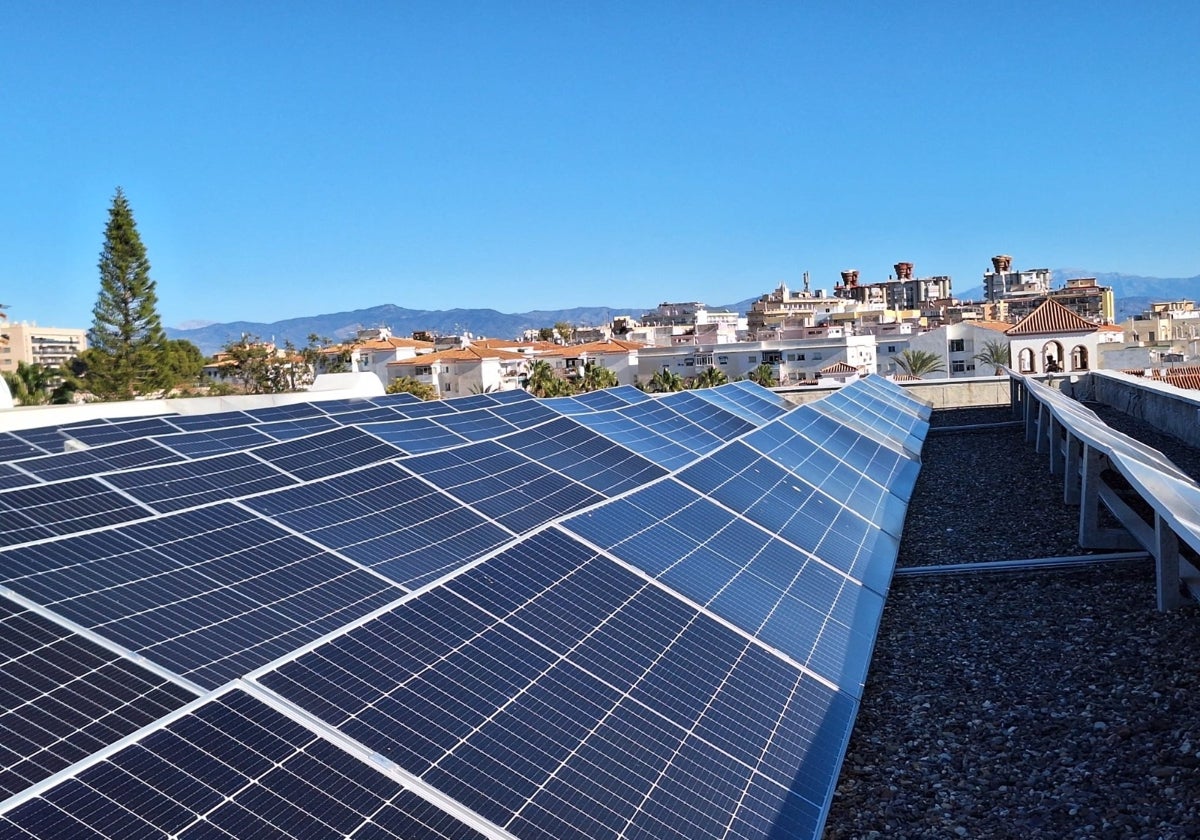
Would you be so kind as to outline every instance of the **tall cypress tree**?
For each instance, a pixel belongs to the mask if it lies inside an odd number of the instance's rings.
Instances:
[[[158,312],[155,281],[150,277],[150,265],[130,207],[122,189],[118,187],[111,206],[99,263],[101,285],[98,299],[93,311],[94,321],[88,337],[90,347],[86,354],[88,391],[104,399],[127,399],[158,387],[160,362],[165,342],[165,335]]]

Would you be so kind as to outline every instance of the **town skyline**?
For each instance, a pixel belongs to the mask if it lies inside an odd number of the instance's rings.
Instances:
[[[1012,253],[1019,268],[1068,266],[1183,278],[1200,271],[1195,154],[1197,71],[1189,56],[1200,9],[1184,3],[1102,10],[1080,3],[1017,11],[1008,6],[733,7],[717,3],[637,9],[480,6],[468,9],[416,2],[400,8],[200,9],[123,10],[26,4],[10,11],[10,31],[22,33],[0,57],[12,132],[4,139],[12,169],[3,242],[9,257],[3,298],[13,317],[45,324],[89,322],[105,208],[118,185],[129,195],[159,288],[163,321],[267,321],[388,301],[416,309],[435,309],[450,301],[508,312],[654,299],[738,300],[809,273],[819,288],[850,267],[881,281],[896,260],[913,261],[919,275],[950,275],[961,289],[975,287],[992,253]]]

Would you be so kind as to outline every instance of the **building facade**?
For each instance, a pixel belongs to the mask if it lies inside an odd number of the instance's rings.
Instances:
[[[6,345],[0,344],[0,372],[14,372],[19,362],[54,367],[60,366],[87,349],[86,331],[82,329],[43,327],[22,323],[3,323],[0,327],[8,338]]]

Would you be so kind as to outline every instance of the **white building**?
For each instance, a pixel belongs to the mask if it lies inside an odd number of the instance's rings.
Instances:
[[[1087,320],[1050,297],[1028,315],[1005,332],[1009,336],[1013,368],[1022,373],[1081,372],[1096,368],[1102,352],[1109,345],[1123,344],[1123,330],[1114,326],[1102,326]]]
[[[731,380],[746,377],[763,363],[769,365],[778,384],[796,384],[818,380],[823,368],[840,361],[863,373],[876,372],[876,345],[874,336],[855,336],[839,335],[814,338],[691,346],[645,348],[638,353],[638,382],[647,383],[660,369],[675,373],[686,380],[698,375],[709,367],[719,369]]]
[[[87,348],[86,331],[82,329],[68,328],[40,327],[34,324],[0,322],[0,332],[7,336],[7,343],[0,342],[0,372],[15,372],[19,362],[42,365],[48,367],[57,367],[77,356]]]
[[[1010,339],[1006,332],[1012,325],[1006,323],[987,321],[972,321],[948,324],[909,336],[899,352],[888,352],[896,342],[880,337],[880,354],[879,371],[885,374],[894,374],[902,372],[895,358],[906,349],[931,353],[941,360],[944,370],[923,374],[921,379],[960,378],[994,374],[995,368],[976,361],[975,356],[984,351],[986,345],[991,342],[1009,345]]]
[[[562,376],[573,377],[582,375],[588,364],[598,365],[614,372],[620,385],[632,385],[636,383],[639,370],[639,353],[645,349],[644,345],[633,342],[611,339],[604,341],[565,346],[554,346],[538,354],[538,358],[544,359]]]
[[[409,377],[433,387],[437,397],[451,397],[479,393],[519,389],[527,369],[528,358],[525,354],[471,345],[464,348],[446,350],[388,362],[384,381],[389,384],[398,378]]]

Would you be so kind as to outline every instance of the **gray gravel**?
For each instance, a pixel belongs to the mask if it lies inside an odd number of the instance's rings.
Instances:
[[[1200,609],[1190,606],[1163,615],[1154,609],[1152,568],[1145,562],[1066,571],[897,578],[889,594],[865,694],[826,826],[825,837],[1200,838],[1200,676],[1190,652],[1200,649]],[[1050,476],[1044,456],[1035,455],[1018,428],[967,434],[930,434],[900,551],[900,565],[1075,555],[1076,511],[1061,505],[1061,481]],[[934,424],[949,425],[1010,419],[1006,408],[935,413]],[[1146,429],[1126,427],[1188,469],[1187,459],[1200,466],[1195,450],[1172,453]]]

